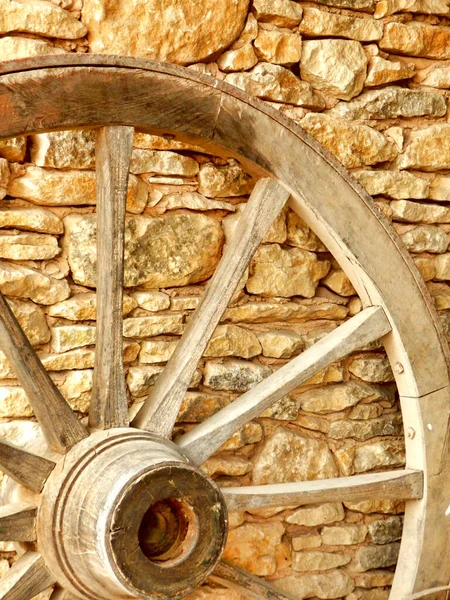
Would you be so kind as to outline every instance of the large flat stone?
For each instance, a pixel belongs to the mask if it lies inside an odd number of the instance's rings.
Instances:
[[[136,216],[127,218],[125,230],[125,287],[141,285],[151,289],[162,287],[181,286],[205,280],[211,276],[221,255],[223,235],[220,225],[216,220],[202,214],[175,212],[158,217]],[[67,254],[73,278],[79,284],[95,287],[96,251],[96,215],[87,215],[71,214],[64,219],[65,231],[63,246]]]
[[[352,174],[370,195],[384,195],[396,199],[424,199],[428,197],[430,186],[430,182],[426,179],[415,175],[406,171],[376,170],[356,170]]]
[[[397,54],[443,60],[450,58],[450,27],[435,26],[430,24],[415,21],[407,23],[395,22],[387,23],[384,30],[384,35],[379,44],[382,49]]]
[[[96,320],[96,294],[91,292],[74,295],[66,300],[54,304],[47,309],[47,315],[54,317],[59,317],[73,321]],[[123,297],[123,315],[127,314],[138,305],[133,298],[125,294]]]
[[[348,312],[346,307],[326,302],[308,305],[291,302],[284,303],[268,302],[249,302],[249,303],[226,309],[222,320],[234,323],[246,322],[251,323],[259,323],[288,320],[297,321],[307,321],[319,319],[324,319],[339,320],[345,318]]]
[[[64,300],[70,296],[70,289],[68,283],[65,279],[60,280],[46,275],[40,271],[19,264],[15,265],[4,261],[0,261],[0,290],[4,295],[22,298],[27,298],[41,304],[48,305]]]
[[[313,37],[341,37],[359,41],[373,41],[381,39],[383,35],[383,24],[369,17],[365,18],[354,15],[350,16],[329,12],[315,8],[309,7],[305,7],[303,13],[303,18],[299,26],[300,33]]]
[[[294,598],[300,600],[307,598],[317,597],[326,600],[330,599],[341,598],[352,592],[355,588],[355,584],[352,578],[342,570],[338,569],[328,573],[318,574],[294,575],[281,578],[276,581],[276,586],[289,594]]]
[[[444,123],[439,123],[426,128],[410,132],[406,139],[406,144],[404,152],[397,159],[396,164],[400,169],[411,168],[415,168],[426,171],[432,171],[450,168],[450,124]]]
[[[58,216],[46,209],[42,208],[0,208],[0,227],[11,228],[15,228],[21,230],[53,234],[61,234],[64,230],[62,221]]]
[[[206,363],[204,374],[204,385],[215,390],[224,390],[240,392],[245,392],[271,374],[272,370],[268,366],[260,365],[248,361],[236,359],[225,359],[223,363],[209,362]]]
[[[5,34],[13,32],[22,32],[50,37],[68,39],[76,39],[85,36],[87,32],[86,26],[76,19],[67,11],[62,9],[51,2],[47,2],[42,0],[33,0],[33,2],[22,2],[15,0],[0,0],[0,34]]]
[[[259,22],[268,23],[281,27],[293,27],[299,24],[302,18],[302,6],[296,2],[289,0],[253,0],[253,11],[256,17]]]
[[[0,60],[3,61],[15,60],[35,56],[43,56],[51,54],[64,54],[65,50],[61,48],[55,47],[43,40],[26,38],[27,37],[11,36],[6,36],[0,39]]]
[[[24,233],[16,230],[0,231],[0,258],[22,261],[33,260],[50,260],[61,253],[57,238],[52,236],[38,233]]]

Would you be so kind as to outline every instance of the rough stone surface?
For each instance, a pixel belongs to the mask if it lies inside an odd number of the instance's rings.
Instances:
[[[324,40],[308,40],[303,42],[303,46],[300,67],[302,79],[311,83],[315,88],[338,98],[349,100],[360,93],[363,87],[366,76],[367,58],[360,43],[352,40],[328,39]]]
[[[95,141],[96,135],[94,131],[63,131],[59,132],[52,132],[32,135],[31,138],[32,143],[30,153],[32,162],[38,166],[60,169],[93,169],[95,166]]]
[[[432,93],[393,86],[365,92],[355,99],[349,102],[341,102],[329,112],[335,117],[352,120],[389,119],[400,117],[405,117],[409,118],[422,116],[431,117],[443,117],[446,113],[447,109],[445,95],[438,93]]]
[[[279,244],[263,245],[255,254],[250,269],[250,276],[245,287],[249,293],[267,297],[278,296],[282,297],[301,296],[310,298],[314,296],[318,281],[328,273],[329,267],[328,261],[319,261],[315,254],[296,248],[285,250]]]
[[[386,519],[373,521],[368,525],[368,529],[370,537],[373,543],[378,544],[386,544],[401,539],[403,527],[403,518],[401,517],[393,516]]]
[[[47,305],[64,300],[69,297],[70,293],[69,285],[65,279],[59,280],[48,276],[40,271],[18,264],[13,266],[11,263],[0,261],[0,291],[5,295],[23,298],[28,298],[38,303]]]
[[[357,586],[362,588],[383,587],[389,585],[391,585],[395,574],[391,571],[385,570],[372,570],[364,573],[357,574],[355,577],[355,582]]]
[[[199,166],[196,160],[190,157],[171,151],[162,151],[134,148],[132,154],[130,164],[130,171],[135,174],[148,173],[173,176],[192,177],[198,174],[199,170]]]
[[[184,64],[199,62],[204,60],[213,54],[226,48],[238,38],[244,26],[248,8],[249,0],[227,0],[219,5],[213,0],[195,4],[188,0],[176,0],[153,1],[131,0],[119,5],[113,0],[84,0],[82,18],[84,24],[89,28],[90,52],[143,57],[156,60]]]
[[[383,24],[372,19],[360,17],[337,14],[310,7],[305,7],[302,20],[299,27],[300,33],[313,37],[318,36],[334,36],[346,38],[359,41],[372,41],[381,39],[383,35]]]
[[[253,68],[258,62],[258,58],[252,45],[251,44],[247,44],[237,49],[232,49],[222,54],[218,60],[218,65],[221,70],[225,72],[244,71]]]
[[[236,477],[244,475],[250,471],[252,467],[252,463],[248,460],[240,456],[222,455],[217,455],[207,460],[202,466],[202,470],[211,477],[216,474],[220,475],[224,475],[232,477]]]
[[[383,391],[379,388],[355,381],[349,381],[349,382],[332,385],[317,389],[310,390],[303,393],[297,397],[302,410],[323,414],[340,411],[355,405],[360,401],[369,402],[383,398]]]
[[[211,416],[230,403],[226,395],[222,395],[217,393],[207,392],[188,391],[186,394],[178,416],[178,421],[189,423],[199,423]],[[143,341],[142,347],[145,343]]]
[[[177,334],[181,334],[184,329],[183,316],[178,314],[165,314],[159,315],[156,314],[143,317],[129,317],[123,320],[123,333],[125,338],[142,338],[160,335]]]
[[[255,485],[311,480],[337,476],[338,472],[332,456],[325,442],[305,437],[287,428],[279,427],[273,435],[267,438],[254,460],[254,467],[252,473],[252,480]]]
[[[387,514],[396,514],[404,512],[404,502],[391,500],[368,500],[354,503],[350,502],[344,502],[345,507],[350,510],[360,512],[366,514],[376,513]]]
[[[450,8],[446,0],[382,0],[377,3],[374,18],[379,18],[399,12],[406,12],[439,15],[446,15],[450,12]]]
[[[340,553],[316,551],[305,551],[303,552],[294,552],[292,558],[292,569],[299,572],[320,571],[336,568],[348,564],[351,560],[349,556]]]
[[[399,230],[402,240],[410,252],[421,253],[419,252],[443,253],[447,250],[450,240],[448,234],[438,226],[432,225],[419,225],[403,233]]]
[[[43,56],[51,54],[64,54],[66,50],[52,46],[43,40],[33,39],[15,36],[6,36],[0,39],[0,57],[2,61],[14,60],[36,56]]]
[[[279,65],[268,63],[260,63],[250,71],[245,73],[227,74],[225,81],[243,90],[249,94],[263,99],[275,102],[281,102],[298,106],[322,109],[324,106],[323,100],[314,93],[310,84],[306,81],[302,81],[289,70]]]
[[[33,0],[33,2],[22,2],[15,0],[0,0],[0,34],[5,34],[13,32],[22,32],[41,35],[47,37],[53,37],[67,39],[75,39],[83,37],[87,32],[86,27],[76,19],[68,12],[50,2],[39,0]]]
[[[323,544],[334,546],[359,544],[365,540],[368,530],[367,526],[363,524],[346,524],[348,525],[332,526],[324,526],[321,531],[321,536]]]
[[[4,140],[0,140],[0,157],[4,158],[10,161],[15,161],[20,162],[24,160],[27,146],[26,137],[24,136],[18,136],[20,137],[11,138]]]
[[[444,89],[450,89],[450,65],[446,63],[441,67],[439,63],[431,67],[427,72],[423,79],[421,77],[421,84],[426,86]]]
[[[412,202],[405,200],[398,200],[390,203],[390,212],[393,219],[397,221],[415,223],[420,222],[432,224],[433,223],[450,223],[450,209],[443,205],[434,204],[428,204],[417,202]]]
[[[96,177],[94,171],[70,169],[66,170],[46,169],[32,165],[24,167],[20,166],[13,174],[8,189],[8,194],[14,197],[22,198],[36,204],[51,206],[96,205]],[[127,211],[134,213],[141,213],[147,202],[148,191],[144,182],[131,174],[129,181],[127,201]]]
[[[443,60],[450,58],[450,28],[435,26],[425,23],[415,21],[409,23],[393,22],[386,24],[383,37],[380,41],[380,46],[383,50],[390,51],[396,54],[400,54]]]
[[[333,154],[346,168],[355,168],[393,160],[397,156],[397,152],[393,144],[381,133],[367,126],[343,122],[327,115],[310,113],[301,121],[301,125]]]
[[[229,532],[227,543],[223,556],[223,558],[256,575],[262,576],[266,576],[274,574],[276,567],[276,555],[281,545],[281,539],[284,532],[284,528],[282,524],[278,522],[272,523],[263,523],[257,524],[247,523]]]
[[[305,344],[302,336],[294,332],[287,330],[275,330],[273,331],[265,332],[258,334],[258,339],[262,347],[262,354],[267,357],[278,358],[289,358],[300,353],[304,348]]]
[[[204,356],[209,357],[218,357],[235,356],[247,359],[251,358],[261,353],[261,346],[256,336],[251,332],[241,327],[231,324],[226,325],[219,325],[216,329],[204,352]]]
[[[52,339],[51,348],[53,352],[61,353],[79,347],[87,346],[95,344],[96,334],[96,330],[94,326],[86,325],[71,325],[67,326],[58,326],[52,328]]]
[[[43,208],[8,208],[0,208],[0,227],[12,228],[16,228],[20,230],[39,232],[51,234],[59,234],[63,233],[63,224],[60,218],[48,210]]]
[[[247,194],[251,191],[251,181],[249,176],[247,175],[236,161],[230,161],[228,165],[218,166],[208,162],[200,167],[198,178],[199,183],[198,192],[209,198],[239,196]]]
[[[91,292],[74,295],[66,300],[54,304],[47,309],[47,315],[54,317],[61,317],[66,319],[75,321],[79,320],[83,321],[96,319],[96,294]],[[123,315],[128,314],[132,309],[136,307],[136,300],[125,294],[123,297]]]
[[[302,20],[302,7],[296,2],[289,0],[253,0],[253,9],[256,19],[261,22],[267,22],[280,27],[294,27]]]
[[[59,247],[57,238],[49,235],[34,233],[25,233],[15,230],[0,231],[0,258],[4,258],[12,260],[46,260],[51,259],[58,255],[61,251]]]
[[[358,549],[352,566],[353,570],[360,572],[364,572],[369,570],[387,567],[396,564],[400,547],[400,543],[393,543],[380,546],[364,546]]]
[[[379,56],[374,56],[369,58],[367,77],[365,83],[365,87],[373,87],[401,80],[413,78],[416,70],[414,64],[391,60],[387,60]]]
[[[320,574],[295,575],[282,578],[276,581],[277,587],[291,595],[295,599],[302,600],[305,598],[317,597],[321,599],[328,599],[341,598],[352,592],[355,587],[353,579],[346,573],[342,570],[336,570],[329,573]]]
[[[172,355],[177,345],[177,341],[165,341],[159,340],[151,341],[147,340],[142,342],[141,346],[141,350],[139,354],[139,362],[145,364],[159,363],[168,361]]]
[[[380,354],[375,354],[371,355],[366,355],[362,357],[353,359],[348,368],[351,373],[364,381],[372,383],[383,383],[393,381],[393,374],[388,359],[384,356]]]
[[[352,296],[356,295],[356,291],[351,282],[344,272],[340,269],[333,268],[322,281],[323,285],[324,285],[335,293],[345,297]]]
[[[398,441],[394,439],[370,443],[362,446],[358,446],[355,451],[354,467],[355,473],[360,473],[369,471],[383,467],[399,467],[405,465],[405,456],[404,445],[402,441]]]
[[[157,291],[137,291],[132,294],[132,297],[136,302],[139,307],[150,312],[156,312],[168,309],[171,303],[170,298],[167,294]]]
[[[405,151],[398,158],[396,162],[397,166],[402,169],[407,168],[414,168],[426,171],[433,171],[441,169],[448,169],[450,165],[450,124],[442,123],[431,126],[427,128],[411,132],[407,138]]]
[[[261,60],[270,63],[288,66],[299,62],[301,57],[302,47],[302,41],[300,35],[293,33],[289,30],[279,29],[260,29],[254,44],[257,57]]]
[[[327,249],[316,235],[294,211],[290,210],[288,213],[287,224],[287,235],[286,244],[297,247],[302,249],[317,252],[326,252]]]
[[[427,198],[430,187],[430,182],[426,179],[405,171],[373,170],[357,170],[352,173],[370,195],[378,195],[382,194],[395,199],[407,199],[411,198],[418,199],[423,199]]]
[[[127,218],[125,232],[125,286],[141,286],[152,288],[171,286],[180,286],[204,280],[211,276],[219,259],[222,247],[223,233],[217,221],[204,215],[184,213],[169,213],[160,217],[135,216]],[[96,249],[96,219],[94,215],[83,215],[71,214],[64,219],[65,233],[63,244],[68,257],[74,280],[83,285],[95,287]]]
[[[259,323],[275,321],[282,321],[289,319],[296,321],[307,321],[317,319],[334,319],[339,320],[345,318],[348,312],[346,307],[341,306],[325,302],[317,305],[304,305],[292,302],[283,304],[266,302],[249,302],[249,303],[227,309],[224,314],[223,320],[235,323],[243,322],[254,323]]]
[[[47,324],[44,313],[41,308],[32,302],[24,301],[12,298],[8,298],[8,303],[18,321],[31,344],[34,346],[46,343],[50,340],[50,330]]]
[[[294,551],[298,551],[306,549],[321,547],[322,543],[322,537],[317,533],[303,532],[293,534],[292,539],[292,546]]]
[[[328,436],[335,439],[351,438],[364,441],[379,436],[399,436],[403,433],[401,415],[387,415],[377,418],[360,421],[356,420],[340,420],[330,423],[328,432]]]
[[[223,363],[209,362],[205,365],[204,380],[204,385],[216,390],[226,390],[240,392],[245,392],[271,374],[271,370],[269,367],[252,363],[248,361],[235,359],[226,359]]]

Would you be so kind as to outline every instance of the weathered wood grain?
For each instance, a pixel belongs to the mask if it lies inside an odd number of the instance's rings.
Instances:
[[[339,360],[370,342],[377,340],[391,331],[390,323],[381,307],[370,307],[355,316],[333,331],[230,404],[175,441],[195,464],[201,465],[208,458],[236,431],[251,419],[259,415],[288,393],[321,371],[333,362]]]
[[[89,416],[90,427],[101,429],[129,426],[127,396],[123,368],[123,336],[122,313],[124,263],[124,232],[128,178],[134,131],[133,127],[105,127],[98,130],[96,146],[97,201],[97,330],[93,391]]]
[[[159,435],[168,437],[171,433],[187,389],[200,359],[255,251],[288,199],[289,193],[274,180],[264,179],[257,183],[243,212],[230,243],[229,243],[196,311],[190,320],[183,335],[166,367],[133,422],[133,426],[154,431]]]
[[[0,507],[0,539],[4,541],[13,541],[32,542],[36,540],[36,521],[37,509],[35,506],[21,502],[22,503],[11,504]]]
[[[14,564],[7,574],[0,579],[0,600],[30,600],[48,588],[55,583],[55,579],[48,570],[41,555],[33,552],[28,552]]]
[[[57,452],[64,453],[88,435],[86,428],[80,422],[47,373],[28,340],[7,302],[5,297],[0,293],[0,348],[6,356],[18,379],[25,391],[41,427],[49,448]]]
[[[30,453],[3,440],[0,440],[0,470],[7,475],[20,484],[36,492],[40,492],[55,466],[54,462],[48,460]]]
[[[291,596],[284,592],[278,590],[270,584],[259,578],[227,562],[222,560],[218,564],[211,578],[221,584],[230,589],[243,595],[250,600],[296,600]]]
[[[396,471],[359,475],[348,477],[258,486],[248,486],[236,488],[223,488],[222,492],[225,497],[227,505],[229,511],[254,509],[258,508],[301,505],[330,502],[358,502],[372,498],[395,500],[409,500],[422,498],[423,492],[423,471],[401,470]]]

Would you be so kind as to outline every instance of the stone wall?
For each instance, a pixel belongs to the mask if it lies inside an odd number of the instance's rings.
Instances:
[[[373,196],[407,246],[432,295],[447,332],[450,328],[450,127],[447,108],[450,85],[450,8],[448,0],[321,0],[315,3],[284,0],[206,0],[202,2],[141,0],[0,0],[0,60],[67,52],[117,53],[177,62],[224,80],[266,101],[296,121],[331,151]],[[54,380],[80,417],[87,412],[92,384],[95,335],[95,185],[93,132],[62,132],[0,142],[0,287]],[[124,357],[131,410],[135,412],[169,358],[234,228],[254,182],[238,163],[206,155],[202,149],[139,133],[135,137],[128,202],[124,312]],[[187,430],[221,408],[361,309],[355,290],[320,240],[292,211],[286,210],[272,227],[208,347],[191,384],[179,418],[178,431]],[[203,468],[222,486],[292,481],[362,473],[404,465],[403,431],[393,376],[382,348],[374,345],[330,367],[238,432]],[[225,558],[277,584],[296,598],[386,600],[393,575],[402,531],[402,503],[372,500],[358,504],[340,503],[233,514]],[[28,402],[4,356],[0,355],[0,436],[22,445],[35,435],[36,427]],[[191,596],[191,600],[244,600],[241,596],[211,584]],[[11,545],[1,543],[0,574],[14,558]]]

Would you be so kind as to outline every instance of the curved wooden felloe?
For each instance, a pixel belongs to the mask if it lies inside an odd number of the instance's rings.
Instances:
[[[221,82],[179,67],[129,59],[72,55],[7,63],[0,67],[0,139],[22,134],[81,127],[105,127],[99,135],[98,152],[102,165],[99,206],[110,223],[98,251],[118,253],[111,277],[120,283],[123,266],[119,248],[113,244],[114,231],[119,231],[123,213],[120,208],[108,214],[108,202],[101,204],[101,192],[112,200],[111,190],[123,189],[114,200],[124,202],[124,153],[129,152],[130,128],[199,144],[212,153],[238,158],[250,172],[267,179],[254,190],[245,214],[257,241],[276,215],[268,209],[275,204],[279,211],[289,195],[290,206],[310,225],[340,263],[362,299],[364,310],[329,336],[236,402],[234,411],[225,409],[180,440],[178,447],[196,465],[206,459],[222,441],[216,432],[225,428],[228,435],[284,394],[291,384],[295,387],[306,375],[366,343],[382,337],[401,397],[407,449],[407,466],[401,477],[382,473],[334,487],[331,496],[341,488],[343,497],[360,498],[368,489],[379,497],[408,499],[400,557],[390,598],[399,599],[450,582],[450,561],[440,559],[448,555],[449,527],[446,511],[450,503],[450,470],[447,433],[450,400],[447,345],[420,277],[403,245],[366,193],[339,164],[302,129],[266,105]],[[170,433],[196,358],[186,356],[186,349],[213,332],[211,307],[219,294],[232,292],[240,270],[251,258],[229,254],[234,268],[218,267],[219,277],[213,277],[200,307],[179,344],[180,349],[133,424],[163,437]],[[126,424],[121,387],[112,406],[98,384],[90,425],[105,429]],[[330,490],[299,485],[258,491],[257,498],[275,493],[278,503],[288,504],[311,491],[316,502],[330,497]],[[228,577],[235,589],[238,584],[250,599],[262,594],[263,583],[236,572]],[[1,312],[0,345],[11,345],[19,333],[5,311]],[[102,341],[111,341],[111,358],[118,370],[118,328],[103,327]],[[251,488],[223,494],[232,506],[248,507],[241,495],[251,496]],[[0,599],[18,600],[15,581],[0,584]],[[115,291],[111,300],[100,297],[103,315],[119,310],[120,300]],[[115,139],[124,146],[120,156],[108,155],[105,144],[106,139]],[[78,444],[65,443],[69,459],[86,441],[82,430],[76,432]],[[59,493],[52,473],[43,491],[47,498]],[[96,361],[97,381],[110,377],[107,364]],[[33,404],[37,414],[47,410],[37,392]],[[288,598],[266,585],[266,598]],[[243,246],[244,226],[235,234],[236,247]],[[221,565],[218,572],[221,580],[233,567]],[[58,422],[46,436],[58,440]],[[64,415],[58,395],[50,398]],[[45,434],[47,423],[41,419]],[[252,218],[252,206],[258,207]]]

